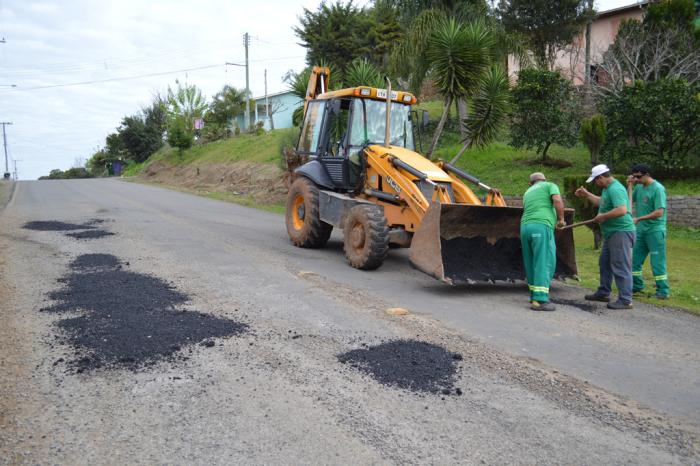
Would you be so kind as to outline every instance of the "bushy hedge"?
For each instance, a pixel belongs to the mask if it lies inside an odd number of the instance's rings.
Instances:
[[[691,85],[683,80],[661,79],[653,82],[636,82],[625,88],[618,96],[611,96],[603,101],[601,109],[606,118],[607,137],[606,150],[610,162],[617,166],[642,162],[648,163],[657,171],[680,173],[700,166],[700,84]]]

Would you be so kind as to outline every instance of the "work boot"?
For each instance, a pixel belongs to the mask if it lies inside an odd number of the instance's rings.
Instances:
[[[596,292],[597,293],[588,294],[584,296],[585,300],[591,301],[608,302],[610,301],[610,297],[608,296],[603,295],[599,294]]]
[[[534,299],[531,303],[531,308],[532,310],[541,311],[553,311],[557,308],[550,302],[546,302],[534,301]]]
[[[607,308],[616,310],[633,309],[633,305],[630,301],[630,303],[625,303],[621,301],[617,301],[609,303],[608,302]]]
[[[668,300],[669,298],[669,296],[668,295],[656,294],[654,297],[659,300]]]

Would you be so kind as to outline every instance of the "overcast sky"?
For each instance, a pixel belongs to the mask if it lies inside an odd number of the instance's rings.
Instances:
[[[225,84],[245,88],[244,68],[223,65],[227,62],[244,63],[243,33],[248,32],[252,38],[250,48],[250,88],[255,97],[264,93],[264,69],[268,70],[268,89],[270,93],[287,90],[281,78],[290,69],[298,71],[304,67],[304,52],[292,30],[304,8],[315,9],[320,0],[238,0],[179,1],[121,0],[117,2],[90,0],[64,0],[60,2],[23,0],[0,0],[0,35],[6,42],[0,44],[0,121],[11,121],[13,125],[7,126],[8,150],[12,172],[12,159],[16,159],[20,179],[35,179],[55,168],[66,169],[87,158],[104,143],[105,136],[116,129],[122,118],[149,104],[154,93],[163,92],[178,79],[199,86],[208,99]],[[598,9],[608,9],[635,2],[629,0],[598,0]],[[4,154],[0,151],[0,172],[4,172]],[[354,4],[364,5],[369,2],[362,0]]]

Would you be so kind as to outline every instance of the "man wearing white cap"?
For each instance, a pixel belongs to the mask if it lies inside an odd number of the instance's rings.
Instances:
[[[598,214],[594,220],[600,225],[604,238],[599,261],[600,277],[600,285],[596,292],[585,296],[586,300],[608,302],[608,308],[615,309],[632,309],[632,250],[635,239],[635,228],[631,212],[631,207],[627,191],[621,183],[611,176],[609,168],[602,164],[592,168],[591,175],[586,181],[603,189],[600,197],[589,192],[583,187],[578,188],[575,193],[577,197],[584,197],[599,207]],[[609,302],[613,277],[620,293],[617,302]]]
[[[539,311],[555,311],[555,306],[549,302],[549,287],[555,272],[556,264],[556,245],[554,235],[554,228],[564,226],[564,204],[557,185],[547,181],[544,173],[537,172],[530,174],[530,187],[523,196],[523,211],[520,234],[523,258],[530,295],[531,309]]]

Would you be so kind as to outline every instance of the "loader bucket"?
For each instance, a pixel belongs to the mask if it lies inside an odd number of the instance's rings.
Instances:
[[[523,208],[432,203],[413,237],[410,250],[410,260],[413,265],[422,271],[449,284],[484,281],[525,279],[520,240],[520,220]],[[556,232],[555,237],[557,244],[557,270],[555,275],[559,277],[572,277],[577,274],[572,229]],[[573,211],[566,211],[569,224],[573,218]]]

